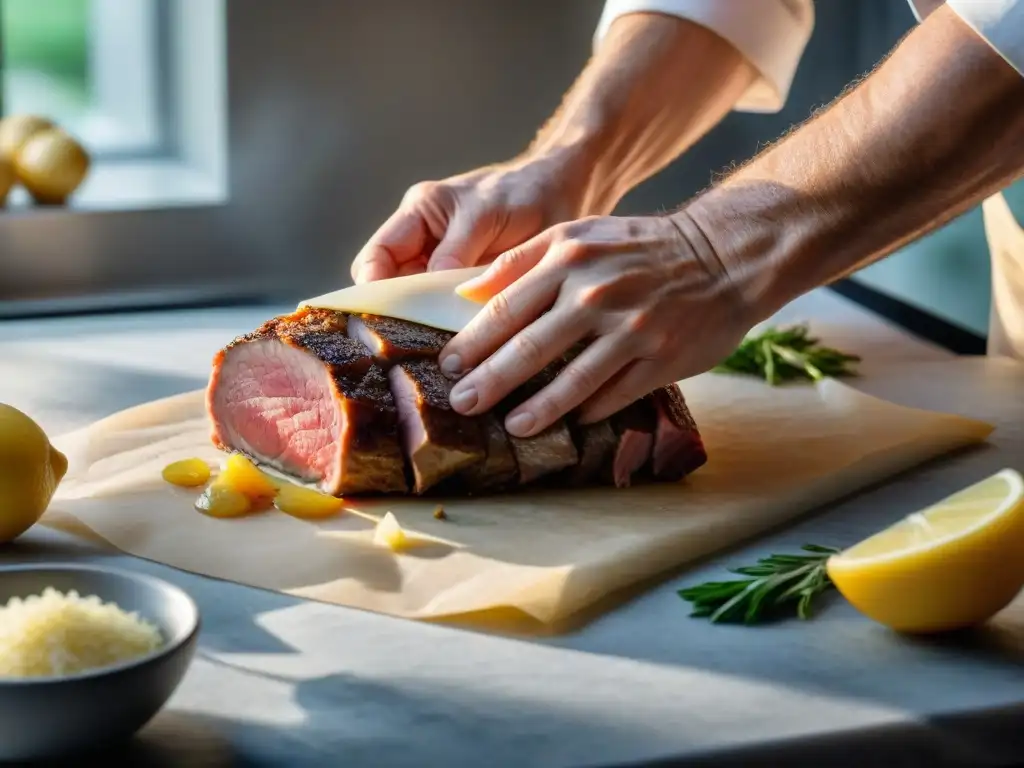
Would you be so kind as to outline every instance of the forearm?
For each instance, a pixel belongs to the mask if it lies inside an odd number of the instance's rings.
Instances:
[[[622,196],[676,158],[726,115],[754,80],[756,71],[729,43],[703,27],[680,18],[654,13],[633,13],[617,19],[586,68],[565,97],[559,110],[545,125],[527,152],[527,156],[566,158],[565,166],[578,176],[580,205],[579,216],[610,213]]]
[[[801,293],[839,278],[890,253],[910,241],[946,223],[1024,173],[1024,79],[948,8],[941,8],[916,29],[872,75],[823,112],[674,215],[688,239],[701,243],[708,259],[720,261],[759,321]]]

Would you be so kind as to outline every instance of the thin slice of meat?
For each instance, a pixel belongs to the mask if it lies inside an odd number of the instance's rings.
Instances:
[[[564,422],[558,422],[542,432],[529,438],[521,438],[509,435],[509,439],[519,471],[519,484],[526,485],[575,465],[578,455],[570,434]]]
[[[509,435],[510,444],[519,470],[519,483],[523,486],[576,465],[579,460],[579,455],[568,427],[564,419],[560,419],[543,431],[529,438],[521,438]],[[551,381],[564,366],[564,362],[560,361],[551,364],[515,391],[493,410],[502,421],[509,412],[538,392]]]
[[[653,475],[656,480],[675,483],[705,464],[707,460],[707,454],[697,427],[677,383],[655,391],[651,396],[656,409],[657,417],[653,455]]]
[[[473,493],[491,492],[509,489],[517,484],[519,475],[518,466],[509,436],[499,418],[492,413],[483,416],[483,428],[486,446],[486,457],[484,461],[473,465],[451,479],[452,484],[461,486],[463,490]]]
[[[570,429],[579,457],[579,463],[566,472],[566,482],[573,487],[603,483],[612,477],[608,468],[612,467],[619,439],[608,419],[590,424],[570,424]]]
[[[346,397],[344,417],[349,429],[339,439],[339,454],[342,460],[341,481],[335,486],[326,485],[326,490],[335,495],[370,492],[387,493],[404,493],[408,491],[404,461],[399,441],[399,413],[385,373],[379,366],[373,365],[361,381]]]
[[[387,367],[410,359],[427,358],[436,359],[447,342],[453,337],[452,333],[397,319],[373,315],[350,315],[348,321],[348,335],[358,340],[368,348],[377,360]]]
[[[611,417],[611,424],[618,438],[611,468],[613,483],[620,488],[629,487],[635,478],[647,465],[653,451],[657,421],[657,412],[651,395],[639,399]]]
[[[403,446],[412,470],[415,492],[421,494],[445,479],[474,464],[484,462],[487,454],[485,438],[480,419],[461,415],[452,410],[449,401],[451,383],[442,374],[435,359],[408,361],[390,368],[389,379],[398,409]]]
[[[478,484],[486,485],[488,445],[480,420],[467,419],[451,410],[448,400],[451,385],[441,374],[436,362],[439,353],[454,334],[444,331],[398,319],[366,314],[349,316],[348,334],[368,347],[379,363],[390,369],[389,378],[399,404],[406,453],[412,466],[413,485],[417,493],[423,493],[449,479],[473,478]],[[500,456],[496,451],[494,469],[501,473]]]
[[[365,347],[345,336],[345,315],[323,310],[303,310],[271,320],[252,333],[240,337],[216,354],[207,393],[207,405],[213,427],[212,440],[220,449],[241,451],[257,461],[303,480],[317,483],[321,489],[330,494],[407,492],[404,464],[398,437],[398,414],[383,372]]]

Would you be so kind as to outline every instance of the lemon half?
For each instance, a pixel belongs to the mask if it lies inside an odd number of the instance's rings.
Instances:
[[[861,613],[896,630],[909,633],[930,633],[960,629],[983,623],[1009,604],[1024,586],[1024,480],[1016,470],[1005,469],[903,520],[829,559],[826,570],[839,591]]]

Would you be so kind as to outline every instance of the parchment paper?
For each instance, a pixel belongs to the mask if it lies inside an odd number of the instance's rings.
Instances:
[[[197,456],[218,464],[224,456],[210,446],[202,392],[192,392],[124,411],[55,442],[69,455],[70,469],[43,524],[94,534],[122,551],[189,571],[319,600],[410,618],[437,619],[511,612],[551,626],[620,590],[772,528],[814,508],[956,448],[983,441],[993,431],[990,425],[956,416],[910,409],[875,399],[835,381],[771,388],[756,379],[706,374],[682,385],[710,452],[708,464],[682,483],[635,488],[523,493],[491,498],[441,500],[450,519],[438,521],[431,516],[438,502],[424,499],[348,500],[346,514],[322,523],[302,522],[274,510],[244,519],[216,521],[191,509],[198,491],[174,488],[161,480],[160,469],[173,460]],[[406,529],[438,540],[400,555],[372,544],[373,521],[390,509]]]

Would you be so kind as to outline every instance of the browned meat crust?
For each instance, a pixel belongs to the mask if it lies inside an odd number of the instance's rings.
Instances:
[[[389,364],[393,364],[420,357],[436,357],[454,335],[448,332],[392,318],[364,314],[351,317],[352,325],[355,329],[354,335],[368,347],[375,357]]]
[[[329,490],[335,493],[383,493],[406,492],[405,465],[399,442],[397,410],[385,375],[364,346],[346,336],[347,316],[343,313],[314,309],[303,309],[291,314],[270,319],[252,332],[236,339],[215,357],[211,390],[216,385],[226,352],[239,345],[256,341],[275,340],[306,351],[327,366],[339,409],[343,412],[350,427],[347,435],[349,442],[340,453],[346,459],[338,486]],[[218,430],[214,430],[214,444],[226,449]]]
[[[457,413],[451,408],[449,397],[451,385],[441,372],[436,361],[423,359],[404,362],[392,368],[392,391],[401,402],[402,395],[397,393],[400,386],[415,397],[415,403],[398,403],[400,420],[405,422],[405,453],[412,467],[416,493],[423,493],[444,479],[474,464],[482,463],[486,456],[486,443],[480,419],[467,417]]]
[[[351,316],[327,310],[307,309],[269,320],[251,333],[237,338],[216,356],[210,387],[217,386],[225,351],[242,344],[269,338],[305,351],[327,366],[335,395],[351,429],[340,453],[345,463],[337,493],[384,493],[408,491],[407,466],[411,467],[417,493],[432,489],[458,493],[504,490],[540,481],[560,486],[615,483],[623,486],[642,479],[677,480],[706,463],[706,454],[695,423],[678,386],[663,387],[605,421],[588,425],[576,424],[572,417],[557,422],[539,435],[526,439],[511,437],[501,422],[511,410],[542,389],[582,348],[582,344],[529,381],[483,418],[468,418],[455,413],[449,403],[450,384],[440,372],[435,358],[453,334],[391,318],[368,315]],[[414,408],[402,417],[411,417],[425,442],[403,446],[396,395],[396,375]],[[232,448],[223,444],[215,424],[214,441],[222,448]]]

